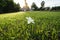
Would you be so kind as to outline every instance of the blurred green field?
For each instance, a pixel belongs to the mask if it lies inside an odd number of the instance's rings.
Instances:
[[[59,40],[60,30],[60,12],[46,11],[29,11],[27,12],[18,12],[12,13],[0,14],[0,40]],[[34,24],[30,23],[32,24],[27,24],[27,22],[26,17],[30,17],[34,19],[35,24]]]

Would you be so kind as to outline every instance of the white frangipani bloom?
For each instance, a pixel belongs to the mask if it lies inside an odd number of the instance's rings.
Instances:
[[[28,24],[33,23],[34,24],[35,23],[33,19],[30,17],[26,17]]]

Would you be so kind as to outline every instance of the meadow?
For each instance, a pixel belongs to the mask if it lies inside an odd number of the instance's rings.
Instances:
[[[0,40],[59,40],[60,38],[60,12],[50,11],[28,11],[26,12],[18,12],[12,13],[0,14]],[[26,17],[32,17],[30,18],[34,19],[35,24],[32,23],[28,24],[27,21]]]

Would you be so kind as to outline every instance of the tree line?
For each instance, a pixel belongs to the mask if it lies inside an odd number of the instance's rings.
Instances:
[[[21,8],[19,3],[17,4],[12,0],[0,0],[0,13],[4,13],[11,12],[16,12],[22,10],[22,8]],[[37,5],[33,2],[31,6],[31,10],[35,11],[39,11],[42,10],[40,11],[47,10],[60,10],[60,6],[56,6],[51,8],[49,7],[45,7],[45,1],[43,1],[41,2],[41,6],[42,7],[38,8]],[[30,10],[30,9],[29,8],[29,10]]]
[[[38,9],[37,5],[33,2],[31,6],[31,10],[36,11],[41,11],[39,10],[44,11],[56,11],[60,10],[60,6],[50,7],[45,7],[45,1],[42,1],[41,3],[41,7],[39,8]]]
[[[15,12],[20,10],[20,6],[19,3],[17,4],[12,1],[14,0],[0,0],[0,13],[12,12]]]

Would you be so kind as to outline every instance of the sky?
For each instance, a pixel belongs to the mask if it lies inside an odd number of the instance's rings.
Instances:
[[[45,7],[51,7],[56,6],[60,6],[60,0],[28,0],[25,2],[27,2],[29,7],[31,8],[32,3],[35,2],[35,4],[39,7],[41,7],[41,2],[44,1],[45,1]],[[25,4],[24,5],[24,0],[14,0],[15,3],[19,3],[22,8]]]

